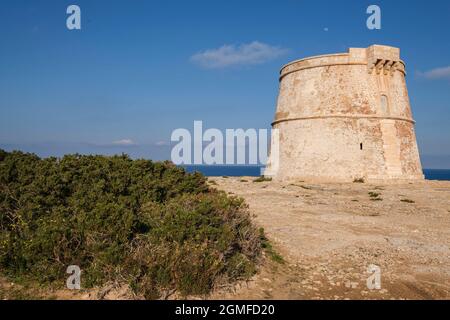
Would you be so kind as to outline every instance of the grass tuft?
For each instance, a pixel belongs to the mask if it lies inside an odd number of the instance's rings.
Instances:
[[[372,192],[372,191],[368,193],[371,201],[382,201],[383,199],[381,198],[381,194],[377,192]]]
[[[272,178],[263,176],[259,177],[258,178],[253,180],[253,182],[257,183],[264,182],[268,182],[272,181]]]
[[[270,242],[265,235],[264,228],[260,228],[259,230],[261,245],[264,251],[269,257],[271,260],[275,262],[280,264],[284,264],[286,262],[285,261],[281,255],[277,253]]]

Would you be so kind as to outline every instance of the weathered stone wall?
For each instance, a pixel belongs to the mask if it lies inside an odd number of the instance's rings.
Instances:
[[[391,47],[374,45],[366,49],[351,48],[348,53],[313,57],[292,62],[281,69],[280,90],[273,128],[279,130],[279,150],[278,165],[274,165],[276,160],[273,151],[265,174],[281,179],[313,179],[339,181],[352,181],[358,178],[364,178],[368,180],[423,179],[405,79],[405,65],[400,59],[399,49]]]

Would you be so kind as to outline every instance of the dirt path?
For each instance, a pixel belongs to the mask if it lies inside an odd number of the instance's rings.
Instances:
[[[209,178],[219,189],[245,198],[257,224],[264,228],[268,236],[276,245],[278,250],[288,261],[286,265],[267,264],[255,279],[232,292],[213,296],[214,298],[273,299],[431,299],[450,299],[450,182],[428,182],[400,185],[342,184],[311,184],[300,182],[293,184],[269,182],[255,183],[251,177],[227,178]],[[381,290],[371,290],[367,289],[368,268],[371,264],[379,266],[381,271]]]

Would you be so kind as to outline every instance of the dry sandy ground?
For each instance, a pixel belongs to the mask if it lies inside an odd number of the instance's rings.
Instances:
[[[429,181],[403,185],[345,184],[313,184],[302,182],[293,183],[253,182],[254,178],[249,177],[229,178],[209,178],[211,184],[229,193],[245,198],[256,223],[264,228],[269,238],[287,261],[285,265],[270,264],[265,266],[259,275],[233,292],[216,294],[213,298],[248,299],[450,299],[450,182]],[[381,290],[369,290],[367,286],[368,268],[371,263],[381,268]]]

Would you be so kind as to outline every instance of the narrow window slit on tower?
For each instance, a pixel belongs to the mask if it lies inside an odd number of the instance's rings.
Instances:
[[[360,150],[363,150],[363,143],[360,143]]]
[[[382,96],[381,94],[381,106],[383,115],[389,115],[389,101],[387,96],[383,94]]]

